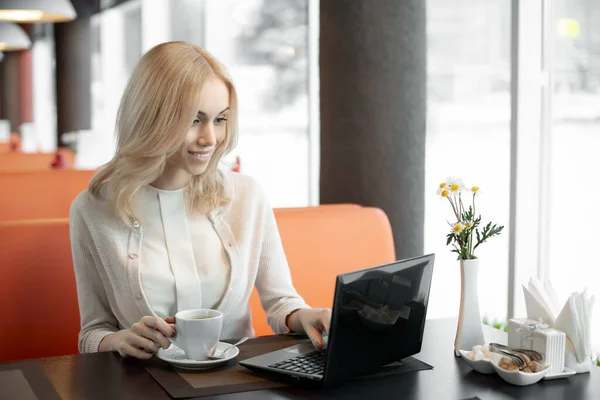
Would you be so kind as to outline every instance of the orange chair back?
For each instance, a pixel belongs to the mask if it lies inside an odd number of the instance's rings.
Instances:
[[[0,361],[42,357],[78,353],[77,340],[80,327],[77,294],[70,245],[68,220],[48,221],[47,222],[26,221],[12,223],[0,222],[0,267],[2,271],[0,282],[0,318],[2,322],[0,330]]]
[[[47,170],[52,169],[51,165],[55,158],[55,153],[33,153],[11,152],[0,153],[0,172],[34,171]],[[75,155],[72,151],[64,149],[63,152],[66,162],[73,168],[75,161]]]
[[[95,171],[89,170],[46,170],[40,171],[0,173],[0,221],[29,219],[62,218],[68,218],[71,203],[80,192],[86,189]]]
[[[298,292],[311,307],[332,307],[336,276],[342,273],[395,261],[395,252],[391,227],[388,218],[382,210],[376,208],[362,207],[355,205],[324,205],[324,206],[288,209],[275,209],[275,215],[294,284]],[[253,290],[250,303],[254,328],[257,336],[273,334],[266,322],[266,317],[259,300],[256,290]]]

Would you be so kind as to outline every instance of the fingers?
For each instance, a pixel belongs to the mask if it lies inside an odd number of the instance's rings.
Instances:
[[[319,350],[323,349],[323,334],[329,334],[330,327],[331,313],[330,309],[312,309],[304,313],[305,320],[302,324],[307,335],[312,341],[314,346]]]
[[[163,319],[157,317],[149,316],[144,316],[141,320],[145,325],[154,329],[160,332],[163,336],[167,337],[171,337],[174,333],[174,329]]]
[[[173,329],[173,333],[171,337],[175,337],[176,333],[175,326],[175,321],[176,323],[175,317],[171,316],[168,316],[164,318],[165,322]]]
[[[131,345],[148,353],[151,355],[159,351],[160,345],[151,340],[141,336],[136,335],[132,333],[129,338],[127,342]]]
[[[130,343],[126,342],[121,347],[118,352],[124,357],[128,356],[146,360],[149,359],[153,356],[153,353],[149,353],[138,348],[134,346]]]
[[[157,329],[154,326],[160,327],[168,333],[171,329],[166,322],[155,317],[145,317],[128,329],[122,330],[113,334],[111,341],[113,349],[118,351],[121,356],[126,357],[133,357],[146,360],[152,358],[155,353],[157,353],[161,346],[167,349],[170,345],[170,341]],[[157,324],[153,319],[160,321]],[[166,325],[167,329],[164,329]]]
[[[323,309],[319,311],[319,320],[322,325],[323,326],[326,333],[328,335],[330,330],[331,314],[331,310],[329,309]]]
[[[170,342],[165,335],[161,332],[164,331],[170,336],[173,330],[163,320],[159,320],[167,327],[161,326],[162,331],[158,330],[158,329],[151,325],[153,322],[149,320],[144,317],[141,321],[132,325],[131,330],[134,334],[150,340],[162,347],[166,349],[170,347]],[[161,324],[154,324],[157,325]]]
[[[323,347],[323,339],[321,334],[316,328],[311,325],[304,329],[306,334],[309,337],[312,342],[314,347],[318,350],[321,350]]]

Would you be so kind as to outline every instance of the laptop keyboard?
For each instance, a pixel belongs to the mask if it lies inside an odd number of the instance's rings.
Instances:
[[[322,375],[324,371],[326,352],[322,351],[311,353],[295,357],[284,361],[269,365],[272,368],[282,369],[288,371],[314,375]]]

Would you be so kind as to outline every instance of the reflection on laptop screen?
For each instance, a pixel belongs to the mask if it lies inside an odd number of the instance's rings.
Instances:
[[[421,347],[433,267],[433,254],[364,270],[340,275],[336,283],[336,291],[326,366],[325,377],[326,381],[334,381],[371,372],[384,365],[418,353]]]

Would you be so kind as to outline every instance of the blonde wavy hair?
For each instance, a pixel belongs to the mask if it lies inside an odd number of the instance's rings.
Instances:
[[[145,185],[152,183],[161,176],[170,157],[178,151],[198,111],[196,107],[200,91],[207,79],[215,77],[223,81],[229,90],[229,112],[225,137],[216,149],[205,172],[192,178],[186,191],[188,207],[194,213],[205,213],[230,202],[223,177],[218,170],[218,165],[224,155],[230,152],[237,143],[237,97],[234,84],[223,66],[207,51],[197,46],[183,42],[167,42],[156,46],[143,55],[133,71],[122,97],[116,120],[117,150],[113,158],[98,171],[89,184],[89,192],[97,198],[104,196],[113,215],[128,224],[134,219],[141,219],[136,214],[136,200],[139,190]],[[107,191],[101,191],[105,184]]]

